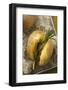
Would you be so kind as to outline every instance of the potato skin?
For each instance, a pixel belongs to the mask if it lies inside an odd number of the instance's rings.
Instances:
[[[29,37],[28,39],[26,51],[27,53],[27,57],[32,60],[34,60],[34,55],[37,51],[37,47],[38,43],[42,43],[45,39],[45,33],[42,31],[37,30],[33,32],[32,33]]]
[[[53,53],[54,45],[51,39],[49,39],[43,48],[41,52],[40,58],[39,65],[43,65],[48,63],[50,58],[51,58],[51,57]]]
[[[31,27],[35,22],[38,18],[37,16],[28,15],[24,15],[23,18],[23,24],[24,32],[27,33],[28,33],[28,32]]]

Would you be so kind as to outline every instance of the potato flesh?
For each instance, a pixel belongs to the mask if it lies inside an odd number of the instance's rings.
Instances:
[[[51,57],[53,53],[54,45],[51,39],[50,38],[43,48],[41,52],[40,58],[39,65],[43,65],[48,63],[50,58],[51,58]]]
[[[36,48],[37,50],[37,46],[40,41],[40,43],[43,42],[45,39],[45,35],[43,31],[37,31],[39,30],[35,31],[29,36],[29,38],[27,44],[27,55],[29,59],[34,60],[34,55],[37,51]]]

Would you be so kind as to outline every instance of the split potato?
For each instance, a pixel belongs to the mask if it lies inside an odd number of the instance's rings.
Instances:
[[[51,57],[53,53],[54,45],[52,39],[49,39],[45,45],[44,46],[41,52],[40,57],[39,65],[43,65],[48,63],[50,58],[51,58]]]
[[[27,53],[27,57],[32,60],[34,60],[35,54],[36,56],[38,44],[44,42],[46,36],[44,32],[42,31],[37,30],[33,32],[32,33],[29,37],[28,39],[26,51]]]

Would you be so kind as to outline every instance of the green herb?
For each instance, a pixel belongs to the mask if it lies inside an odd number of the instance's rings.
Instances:
[[[52,37],[56,35],[54,30],[50,30],[52,31],[48,31],[47,34],[47,39],[50,37]]]

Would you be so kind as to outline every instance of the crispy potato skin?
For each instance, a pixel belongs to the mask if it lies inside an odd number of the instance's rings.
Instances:
[[[37,51],[37,47],[38,43],[42,43],[45,39],[45,35],[43,31],[39,31],[37,30],[31,33],[33,34],[30,35],[28,39],[26,51],[27,53],[27,57],[32,60],[34,60],[34,53],[38,52]]]
[[[41,52],[40,58],[39,65],[43,65],[48,63],[50,58],[51,58],[51,57],[53,53],[54,45],[51,39],[49,39],[43,48]]]

